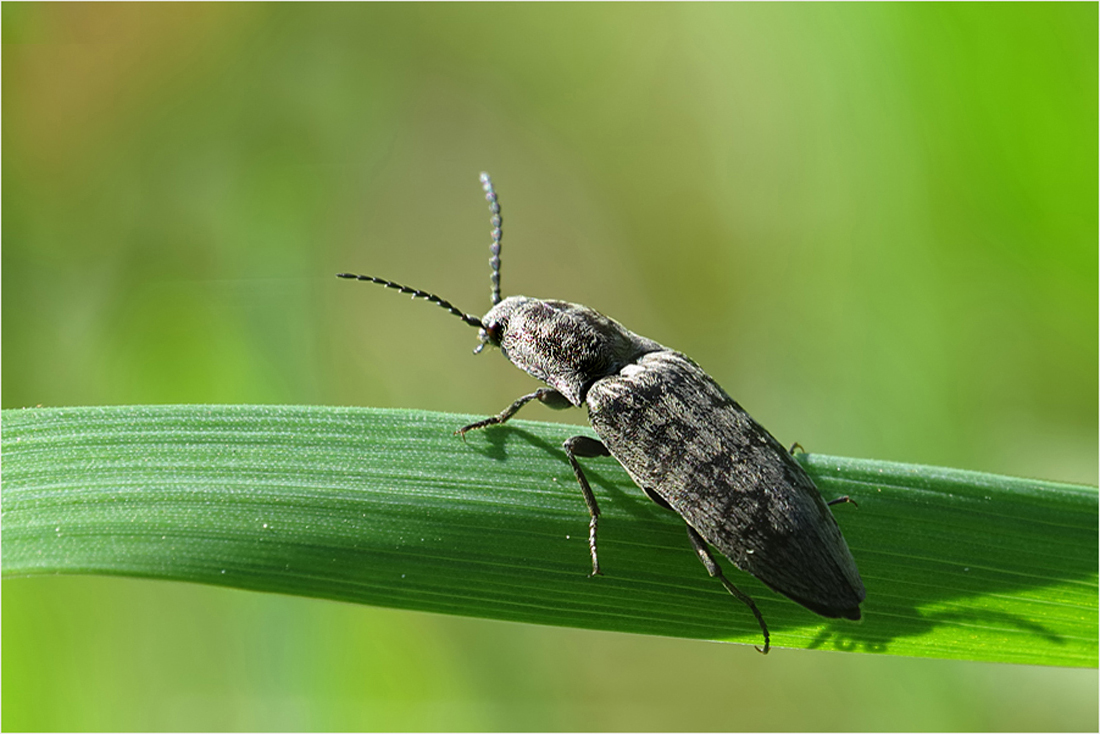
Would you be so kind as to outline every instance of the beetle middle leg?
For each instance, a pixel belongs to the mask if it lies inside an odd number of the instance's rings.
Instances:
[[[505,423],[521,408],[529,402],[536,399],[553,409],[561,409],[573,407],[566,397],[552,388],[540,388],[534,392],[523,396],[515,401],[499,414],[465,426],[454,432],[464,438],[468,431],[479,429],[491,425],[497,425]]]
[[[710,575],[718,578],[730,594],[748,606],[758,621],[764,637],[764,648],[756,647],[759,652],[767,654],[770,648],[770,635],[764,618],[752,599],[746,594],[740,590],[726,578],[710,552],[706,542],[695,529],[688,525],[687,532],[690,540],[697,554]]]
[[[576,457],[591,458],[611,455],[605,445],[597,440],[586,436],[574,436],[563,443],[564,450],[582,490],[583,497],[591,515],[589,539],[589,545],[592,562],[592,575],[602,575],[599,567],[597,551],[597,529],[600,512],[595,497]]]
[[[608,449],[599,441],[586,436],[575,436],[563,442],[563,448],[581,487],[583,496],[591,516],[589,538],[589,545],[593,568],[592,575],[602,575],[599,567],[596,541],[599,511],[595,497],[576,457],[588,458],[610,456]],[[521,408],[529,402],[536,399],[554,410],[574,407],[564,395],[552,388],[540,388],[534,392],[519,398],[499,414],[465,426],[454,432],[464,438],[468,431],[505,423]]]

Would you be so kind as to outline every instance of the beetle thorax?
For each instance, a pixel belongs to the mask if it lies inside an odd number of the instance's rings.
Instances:
[[[553,387],[575,405],[582,405],[588,389],[596,380],[615,373],[624,366],[634,362],[644,354],[665,349],[658,343],[635,334],[611,319],[590,308],[568,302],[513,296],[496,305],[482,318],[488,342],[498,347],[513,364]]]

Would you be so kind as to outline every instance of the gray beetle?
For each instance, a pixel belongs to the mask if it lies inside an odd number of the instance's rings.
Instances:
[[[763,654],[771,648],[768,628],[754,601],[726,578],[707,547],[712,544],[738,568],[821,616],[859,620],[866,593],[853,557],[828,506],[851,500],[844,496],[826,503],[803,468],[782,445],[688,357],[636,334],[591,308],[566,302],[500,294],[501,217],[499,203],[488,174],[480,174],[492,216],[491,274],[493,306],[483,318],[464,313],[439,296],[373,276],[340,273],[338,277],[372,282],[435,303],[479,330],[478,354],[487,344],[498,348],[514,365],[548,385],[520,398],[497,415],[460,428],[457,434],[506,422],[527,403],[535,399],[553,408],[587,407],[591,424],[601,441],[583,435],[570,438],[562,444],[591,515],[589,541],[593,575],[600,574],[596,540],[600,508],[577,459],[612,455],[648,497],[685,520],[690,542],[709,574],[752,610],[764,635]]]

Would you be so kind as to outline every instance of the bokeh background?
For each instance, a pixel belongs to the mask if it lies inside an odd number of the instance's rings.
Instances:
[[[1097,4],[930,5],[412,5],[3,4],[3,402],[3,407],[162,403],[336,404],[494,413],[534,384],[496,354],[471,355],[476,333],[433,307],[332,276],[339,271],[369,272],[435,291],[475,314],[488,310],[488,218],[476,174],[492,171],[505,210],[503,291],[584,302],[693,357],[780,438],[822,453],[933,464],[1096,484],[1098,460]],[[764,659],[748,647],[498,623],[177,584],[98,577],[3,581],[3,723],[4,729],[690,729],[1097,729],[1097,672],[781,650]],[[534,405],[524,417],[583,422],[583,413],[553,413]]]

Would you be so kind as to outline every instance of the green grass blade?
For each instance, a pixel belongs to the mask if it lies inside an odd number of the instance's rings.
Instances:
[[[471,434],[465,443],[451,433],[470,417],[421,412],[317,407],[167,406],[8,410],[3,412],[2,574],[100,573],[189,581],[427,611],[606,630],[758,643],[761,635],[750,613],[707,576],[689,546],[680,520],[646,499],[611,458],[584,461],[602,510],[600,552],[604,577],[588,578],[587,511],[560,446],[576,427],[523,421]],[[1071,666],[1097,666],[1097,488],[907,465],[804,454],[801,459],[827,499],[847,493],[860,503],[833,508],[867,583],[866,619],[860,624],[822,619],[724,564],[731,578],[758,601],[777,646]]]

